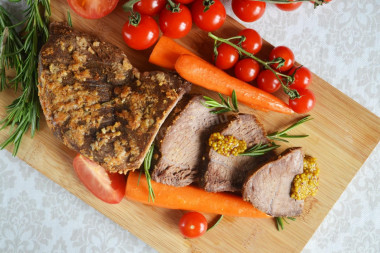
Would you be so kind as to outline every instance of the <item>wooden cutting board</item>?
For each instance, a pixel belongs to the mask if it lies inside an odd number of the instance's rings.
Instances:
[[[303,215],[281,232],[276,231],[274,219],[256,219],[227,217],[216,227],[201,238],[189,240],[182,237],[177,228],[177,223],[184,212],[179,210],[170,210],[152,207],[137,203],[130,202],[125,199],[118,205],[106,204],[96,198],[80,183],[72,168],[72,160],[75,153],[64,146],[53,136],[42,117],[40,130],[33,139],[26,136],[23,140],[18,156],[43,174],[69,191],[159,251],[166,252],[296,252],[302,249],[379,141],[380,137],[380,119],[357,103],[318,77],[314,75],[311,89],[315,92],[317,103],[311,114],[314,119],[294,130],[294,134],[310,134],[308,138],[290,141],[289,146],[302,146],[307,154],[317,157],[320,169],[320,189],[316,197],[306,201]],[[124,50],[133,64],[141,70],[158,69],[146,61],[151,50],[137,51],[129,49],[124,43],[121,36],[121,29],[126,20],[126,15],[119,5],[117,10],[107,17],[99,20],[84,20],[71,12],[74,27],[80,30],[92,32],[105,40],[113,43]],[[269,132],[281,129],[299,119],[302,115],[284,115],[272,112],[264,113],[241,106],[242,111],[256,114]],[[189,36],[177,41],[205,58],[210,60],[213,43],[202,30],[194,28]],[[65,0],[52,0],[52,20],[62,21],[66,20],[68,6]],[[227,18],[226,23],[216,34],[225,37],[235,35],[244,27],[231,18]],[[13,91],[9,90],[0,94],[0,118],[5,116],[5,106],[11,103],[15,97]],[[266,57],[273,46],[265,43],[259,56]],[[194,86],[193,92],[198,92],[216,97],[214,93]],[[6,140],[8,132],[0,130],[0,141]],[[216,215],[206,215],[209,220],[215,219]],[[279,93],[280,97],[284,98],[283,94]]]

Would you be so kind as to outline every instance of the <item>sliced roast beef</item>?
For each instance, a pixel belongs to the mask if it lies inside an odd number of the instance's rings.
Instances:
[[[300,215],[302,212],[304,201],[302,200],[296,200],[290,197],[291,186],[294,178],[297,174],[303,173],[303,162],[304,154],[301,148],[290,148],[285,151],[275,160],[267,163],[254,173],[249,175],[243,186],[243,199],[252,203],[258,209],[272,216],[279,217],[286,216],[291,217]]]
[[[161,128],[156,141],[158,148],[158,159],[155,165],[152,175],[152,179],[158,182],[174,186],[185,186],[197,181],[202,158],[207,148],[207,140],[214,126],[226,121],[228,116],[217,114],[210,113],[210,109],[206,108],[202,103],[204,102],[203,97],[198,95],[188,95],[183,98],[172,112]]]
[[[131,65],[125,54],[117,47],[94,36],[77,31],[61,23],[53,23],[50,28],[50,34],[48,42],[41,49],[39,61],[39,95],[42,108],[49,126],[58,138],[62,140],[64,144],[101,165],[109,171],[122,173],[139,168],[162,123],[186,91],[190,89],[190,84],[174,74],[161,72],[151,72],[141,73]]]
[[[254,170],[263,160],[267,159],[267,155],[261,156],[224,156],[209,148],[206,159],[206,167],[204,175],[202,178],[201,183],[206,191],[215,192],[229,191],[234,192],[241,191],[243,183],[249,171]],[[246,142],[248,148],[260,143],[263,144],[269,143],[264,129],[262,125],[254,115],[244,114],[240,114],[232,117],[232,118],[229,122],[218,127],[215,131],[219,131],[223,136],[233,136],[238,139]]]

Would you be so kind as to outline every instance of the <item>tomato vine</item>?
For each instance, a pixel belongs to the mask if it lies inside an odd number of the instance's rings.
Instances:
[[[298,91],[294,89],[290,89],[288,86],[294,81],[294,75],[288,75],[278,72],[270,66],[277,63],[277,69],[283,66],[285,62],[284,58],[279,57],[269,61],[265,61],[257,57],[253,54],[245,50],[241,47],[241,43],[245,41],[245,36],[236,36],[225,39],[226,38],[221,38],[209,32],[208,36],[214,39],[214,53],[217,53],[217,47],[222,43],[228,44],[234,48],[238,51],[240,55],[244,55],[255,60],[273,73],[279,81],[284,91],[289,97],[291,99],[295,99],[300,97]],[[239,40],[239,42],[237,43],[230,42],[234,40]],[[285,78],[286,84],[284,83],[283,79]]]

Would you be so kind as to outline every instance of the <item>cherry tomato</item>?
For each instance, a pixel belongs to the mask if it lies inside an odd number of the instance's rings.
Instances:
[[[259,88],[269,93],[272,93],[276,91],[281,87],[281,83],[280,82],[272,71],[268,70],[264,70],[259,73],[256,81]]]
[[[180,4],[178,8],[172,11],[167,8],[165,8],[160,12],[159,17],[159,25],[161,30],[164,35],[173,38],[179,38],[183,37],[188,34],[191,29],[192,25],[192,21],[191,14],[188,8],[184,4]]]
[[[179,224],[179,228],[182,234],[186,237],[191,238],[195,238],[203,235],[207,230],[207,226],[208,226],[206,218],[200,213],[196,212],[189,212],[184,214],[180,220]]]
[[[156,22],[152,17],[145,15],[141,15],[139,22],[135,20],[131,22],[130,18],[124,25],[122,30],[123,38],[126,44],[130,47],[137,50],[141,50],[146,49],[153,45],[157,41],[159,34],[159,28]],[[134,25],[136,21],[137,25]]]
[[[126,180],[125,176],[117,173],[108,173],[104,168],[80,154],[75,156],[73,163],[73,167],[82,183],[97,197],[105,202],[113,204],[119,203],[123,199],[125,192]]]
[[[294,89],[305,89],[311,84],[312,80],[312,75],[309,69],[303,66],[301,67],[292,67],[288,73],[288,75],[293,75],[294,71],[295,72],[294,76],[294,80],[289,87],[289,88]]]
[[[254,54],[258,53],[261,49],[262,45],[262,39],[258,32],[252,29],[246,28],[248,29],[244,29],[238,33],[239,36],[243,36],[242,35],[246,37],[246,40],[241,43],[241,47],[245,50],[253,54]]]
[[[277,68],[278,64],[273,64],[273,67],[282,72],[289,70],[294,64],[294,55],[292,51],[287,47],[283,46],[278,46],[271,50],[269,57],[269,60],[273,60],[276,58],[280,57],[284,59],[285,61],[284,65],[278,69]]]
[[[222,43],[223,44],[219,45],[217,49],[218,53],[216,60],[214,59],[215,64],[218,68],[223,69],[228,69],[234,66],[238,60],[239,58],[239,54],[237,50],[228,44]]]
[[[203,30],[208,31],[214,31],[221,27],[225,21],[226,15],[226,11],[224,5],[218,0],[197,0],[192,4],[191,11],[193,20],[196,25]]]
[[[193,0],[176,0],[176,2],[184,4],[189,4],[195,1]]]
[[[232,9],[234,13],[237,17],[243,21],[248,22],[253,22],[257,20],[262,17],[265,11],[266,6],[265,2],[256,1],[244,0],[232,0],[231,5],[232,5]]]
[[[277,8],[281,9],[279,10],[288,11],[292,11],[298,9],[302,4],[302,2],[295,2],[297,3],[281,4],[275,4]],[[295,0],[291,0],[289,1],[293,1]]]
[[[141,0],[139,1],[133,5],[133,9],[141,14],[146,15],[153,16],[159,13],[164,7],[166,3],[166,0]]]
[[[103,17],[107,15],[113,11],[117,5],[118,1],[119,0],[67,0],[69,5],[75,13],[76,13],[82,17],[89,19],[98,19]]]
[[[297,113],[306,113],[313,109],[316,100],[315,99],[314,93],[311,90],[307,89],[301,89],[297,91],[301,97],[299,98],[293,99],[289,99],[289,104],[292,109]]]
[[[239,79],[246,82],[250,82],[256,79],[257,76],[260,70],[260,67],[258,63],[254,60],[250,58],[246,58],[237,62],[234,69],[235,76]]]

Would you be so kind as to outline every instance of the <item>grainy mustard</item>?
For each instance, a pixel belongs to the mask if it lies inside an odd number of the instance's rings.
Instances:
[[[211,135],[209,139],[209,146],[213,148],[217,153],[227,156],[233,155],[236,156],[240,153],[244,152],[246,150],[247,146],[246,142],[243,140],[239,140],[233,136],[225,136],[219,133],[220,132],[216,132],[212,134]]]
[[[294,178],[291,190],[291,198],[298,200],[302,200],[309,196],[315,196],[318,189],[319,183],[319,168],[317,167],[316,158],[309,156],[305,156],[304,160],[304,164],[303,173],[298,175]]]

